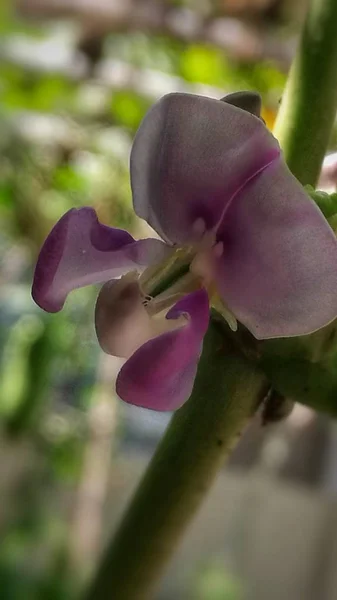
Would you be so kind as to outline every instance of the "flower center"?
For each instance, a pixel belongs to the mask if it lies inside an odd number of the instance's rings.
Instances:
[[[203,287],[207,290],[209,296],[210,304],[220,312],[233,330],[237,329],[236,319],[226,306],[218,294],[215,279],[216,260],[221,257],[224,251],[223,243],[216,241],[215,232],[207,231],[204,219],[197,219],[192,227],[195,238],[192,243],[183,247],[174,248],[170,257],[161,262],[146,269],[139,278],[139,284],[143,297],[143,303],[149,315],[154,316],[166,311],[185,295]]]
[[[102,287],[96,303],[95,320],[96,333],[100,344],[104,351],[110,354],[127,358],[145,342],[164,333],[172,331],[185,325],[189,317],[183,313],[176,319],[166,319],[167,311],[185,295],[204,287],[208,293],[210,304],[220,312],[234,331],[237,327],[236,319],[223,303],[217,292],[215,280],[216,261],[224,252],[222,241],[217,243],[214,235],[207,231],[202,221],[198,220],[195,225],[196,241],[185,247],[173,248],[170,256],[166,260],[148,268],[139,276],[137,271],[129,272],[120,279],[108,282]]]

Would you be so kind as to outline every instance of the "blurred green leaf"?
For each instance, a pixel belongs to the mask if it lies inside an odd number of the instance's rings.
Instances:
[[[45,74],[46,75],[38,75],[13,65],[6,64],[0,68],[0,84],[2,87],[2,93],[1,102],[6,109],[17,110],[19,109],[46,112],[59,112],[67,109],[71,111],[73,101],[75,97],[76,86],[71,82],[61,76]]]
[[[52,176],[52,184],[55,189],[61,191],[69,193],[78,193],[83,194],[86,190],[86,181],[83,175],[74,169],[69,165],[63,165],[55,169]]]
[[[120,59],[138,67],[158,70],[167,73],[176,74],[179,66],[180,54],[185,45],[171,37],[152,35],[141,32],[129,32],[128,35],[112,33],[107,36],[104,45],[104,54],[111,57]]]
[[[121,91],[113,94],[111,105],[111,111],[114,119],[122,125],[133,130],[137,129],[146,112],[150,108],[151,103],[142,97],[132,92],[125,91]]]
[[[237,76],[240,81],[240,88],[246,87],[250,89],[255,89],[264,97],[271,96],[276,104],[279,100],[285,85],[286,79],[286,74],[282,72],[277,66],[268,61],[262,61],[254,65],[250,64],[242,64],[237,66]]]
[[[13,188],[10,182],[2,181],[0,181],[0,206],[8,208],[12,206],[13,198]]]
[[[193,600],[244,600],[243,587],[240,581],[223,566],[219,564],[210,565],[200,570],[197,575],[193,593]]]
[[[193,82],[198,82],[206,84],[215,85],[221,87],[225,82],[227,78],[231,79],[231,70],[223,54],[218,50],[209,46],[196,45],[192,45],[187,47],[181,55],[181,60],[180,65],[181,73],[186,80]]]

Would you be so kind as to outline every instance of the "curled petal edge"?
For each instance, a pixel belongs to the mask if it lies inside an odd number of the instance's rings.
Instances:
[[[141,272],[147,266],[168,256],[171,251],[170,247],[160,240],[154,239],[144,239],[136,241],[129,233],[123,230],[109,227],[99,222],[98,218],[94,209],[90,207],[85,207],[78,209],[71,209],[58,221],[48,236],[40,252],[35,270],[31,296],[40,307],[48,312],[57,312],[61,310],[68,294],[71,290],[88,285],[101,283],[120,276],[131,270],[135,269]]]
[[[207,293],[203,288],[186,296],[177,302],[167,315],[166,319],[179,319],[182,315],[186,316],[186,323],[177,329],[164,333],[141,346],[126,362],[122,368],[117,378],[116,387],[117,393],[122,400],[131,404],[158,411],[172,411],[180,407],[188,398],[192,391],[198,363],[202,350],[203,338],[207,330],[209,321],[209,302]]]

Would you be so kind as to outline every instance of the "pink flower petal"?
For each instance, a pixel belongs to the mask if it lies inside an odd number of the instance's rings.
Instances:
[[[337,243],[334,233],[315,204],[307,195],[282,161],[278,160],[268,167],[245,186],[233,200],[218,231],[218,239],[224,243],[224,252],[217,265],[217,283],[223,299],[235,316],[259,339],[275,337],[287,337],[307,334],[321,328],[337,316]]]
[[[117,393],[124,401],[139,406],[160,411],[168,411],[177,409],[187,400],[191,393],[199,359],[201,354],[203,338],[208,326],[209,318],[209,306],[207,292],[202,289],[185,296],[167,313],[167,319],[176,319],[183,315],[187,316],[186,324],[173,331],[167,332],[149,341],[139,348],[123,366],[118,376],[116,385]]]
[[[32,292],[33,299],[40,307],[49,312],[56,312],[61,310],[68,294],[71,290],[91,284],[100,283],[119,276],[132,269],[142,270],[148,265],[161,260],[171,252],[170,248],[161,241],[153,239],[145,239],[137,241],[126,231],[109,227],[100,223],[93,208],[84,207],[79,209],[71,209],[58,221],[47,238],[40,252],[35,271]]]
[[[135,212],[153,227],[163,239],[179,244],[189,240],[193,234],[192,227],[197,219],[202,219],[209,230],[217,226],[227,205],[233,196],[247,181],[279,155],[278,143],[259,118],[242,109],[223,101],[187,94],[168,94],[152,107],[143,121],[136,135],[131,154],[131,180]]]
[[[143,303],[144,299],[137,279],[134,273],[129,273],[118,280],[111,280],[102,287],[98,296],[95,313],[95,327],[98,340],[103,351],[114,356],[128,358],[141,346],[149,340],[171,330],[178,328],[185,319],[167,319],[162,316],[151,316]]]

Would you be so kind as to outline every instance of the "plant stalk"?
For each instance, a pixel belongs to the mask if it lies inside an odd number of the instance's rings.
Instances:
[[[107,548],[97,575],[86,598],[91,600],[149,600],[158,580],[192,518],[208,492],[222,464],[237,441],[245,426],[266,394],[268,386],[265,376],[245,359],[236,353],[213,322],[205,338],[204,347],[193,392],[188,402],[176,412],[152,460],[116,534]]]
[[[287,83],[276,122],[274,132],[279,141],[289,168],[302,184],[316,185],[336,114],[337,100],[337,4],[336,0],[311,0],[296,55],[291,67]]]

